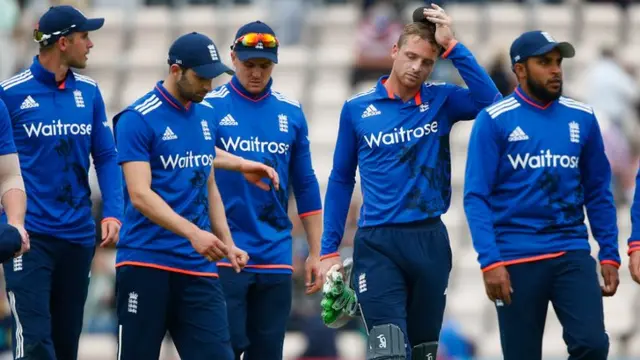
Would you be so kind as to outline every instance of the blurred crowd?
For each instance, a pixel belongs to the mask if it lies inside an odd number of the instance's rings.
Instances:
[[[567,94],[592,105],[599,119],[605,139],[606,148],[615,176],[612,186],[619,206],[628,205],[632,199],[640,154],[640,87],[636,69],[619,60],[614,47],[603,47],[598,59],[582,72],[579,77],[581,84],[575,87],[583,91]],[[355,58],[350,79],[353,93],[368,85],[390,70],[391,62],[389,51],[398,38],[404,23],[401,12],[406,2],[398,0],[357,0],[363,7],[356,34]],[[304,232],[295,211],[295,201],[291,201],[290,211],[293,228],[295,281],[293,307],[288,330],[304,334],[310,340],[301,358],[308,359],[333,359],[338,357],[336,339],[339,331],[355,331],[365,335],[361,322],[356,320],[339,330],[326,329],[320,318],[319,296],[304,296],[304,264],[308,251]],[[30,62],[36,48],[28,40],[36,19],[49,5],[59,3],[72,4],[82,9],[98,4],[107,4],[110,0],[42,1],[0,0],[0,79],[6,79]],[[114,250],[98,248],[93,265],[90,290],[86,305],[85,322],[85,333],[110,333],[116,336],[116,324],[114,294],[115,281]],[[352,0],[136,0],[142,5],[228,4],[254,2],[263,3],[272,11],[269,20],[284,46],[299,43],[304,13],[310,6],[319,3],[340,3]],[[472,359],[475,345],[461,334],[455,319],[447,319],[441,335],[442,359]],[[510,69],[508,54],[499,50],[489,63],[483,64],[504,96],[511,93],[515,86],[515,79]],[[349,257],[357,224],[360,201],[354,196],[343,241],[342,256]],[[0,352],[9,350],[10,312],[5,296],[0,296]],[[432,80],[463,84],[450,62],[444,60],[437,63]],[[100,202],[97,196],[94,201],[96,220],[100,219]],[[610,0],[625,9],[630,0]],[[554,3],[562,0],[532,0],[540,2]],[[438,0],[437,3],[446,5],[448,1]],[[489,0],[461,0],[467,2]]]

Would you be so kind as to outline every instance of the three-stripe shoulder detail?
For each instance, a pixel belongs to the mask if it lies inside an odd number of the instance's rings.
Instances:
[[[1,82],[0,83],[0,87],[5,91],[18,85],[28,82],[29,80],[33,79],[33,75],[30,69],[27,70],[22,72],[12,77]]]
[[[294,100],[279,92],[272,89],[271,93],[277,101],[278,100],[287,103],[299,108],[301,107],[300,103],[298,101]]]
[[[520,107],[520,103],[514,98],[510,97],[486,108],[487,113],[489,114],[492,119],[495,119],[502,114],[513,110]]]
[[[564,106],[574,109],[582,111],[587,113],[592,114],[594,113],[592,108],[588,105],[578,101],[562,96],[561,96],[558,102]]]
[[[143,115],[147,115],[148,114],[162,105],[162,101],[154,94],[150,95],[145,101],[133,107],[138,112]]]
[[[97,87],[97,82],[89,77],[74,72],[73,74],[76,80],[77,81],[78,81],[92,85],[92,86]]]
[[[373,93],[376,91],[376,87],[374,86],[366,90],[361,92],[354,95],[346,101],[349,102],[356,99]]]
[[[224,98],[229,95],[229,91],[227,87],[225,86],[223,86],[218,89],[211,92],[205,96],[205,99],[210,98]]]

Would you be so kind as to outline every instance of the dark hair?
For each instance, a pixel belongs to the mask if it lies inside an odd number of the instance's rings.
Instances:
[[[405,44],[410,36],[419,36],[421,39],[426,41],[435,47],[438,53],[441,54],[444,50],[437,42],[435,38],[435,34],[436,28],[435,24],[427,21],[422,22],[413,22],[408,24],[404,26],[403,31],[398,40],[397,46],[400,47]]]

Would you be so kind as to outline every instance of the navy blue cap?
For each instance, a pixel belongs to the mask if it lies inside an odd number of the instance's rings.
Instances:
[[[18,229],[10,225],[6,224],[0,224],[0,263],[7,261],[14,257],[22,247],[22,238]]]
[[[194,32],[183,35],[175,40],[169,50],[168,61],[169,65],[177,64],[184,68],[194,70],[198,76],[207,79],[213,79],[224,73],[231,75],[235,74],[232,70],[222,63],[216,46],[212,40],[206,36],[197,32]]]
[[[98,30],[104,25],[104,18],[88,18],[77,9],[71,6],[65,5],[50,7],[48,11],[41,17],[34,32],[34,40],[40,43],[44,46],[51,44],[61,37],[74,32],[86,32]]]
[[[246,46],[239,41],[238,40],[244,36],[252,33],[263,34],[268,34],[276,38],[275,33],[268,25],[260,21],[255,21],[242,26],[237,32],[234,40],[234,44],[230,48],[235,51],[239,60],[244,61],[252,59],[268,59],[274,63],[278,63],[278,49],[279,45],[276,40],[276,45],[273,47],[266,46],[263,42],[259,41],[255,46]]]
[[[558,42],[546,32],[537,30],[523,33],[511,44],[510,55],[512,65],[525,60],[528,58],[545,54],[555,49],[559,49],[560,55],[564,58],[572,58],[575,54],[575,49],[569,42]]]

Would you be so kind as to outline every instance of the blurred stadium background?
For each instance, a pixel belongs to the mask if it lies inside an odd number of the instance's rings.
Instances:
[[[372,0],[124,0],[30,1],[0,0],[0,78],[4,79],[28,65],[37,49],[30,37],[34,24],[48,6],[61,3],[73,4],[91,16],[106,18],[105,28],[90,35],[95,45],[89,56],[89,67],[83,72],[98,81],[108,107],[109,117],[146,92],[167,73],[166,54],[170,43],[179,35],[191,31],[199,31],[212,37],[229,62],[228,48],[238,27],[259,18],[273,26],[281,42],[280,62],[274,73],[274,88],[302,102],[309,124],[314,166],[324,194],[330,170],[341,105],[352,94],[371,86],[390,67],[389,50],[414,8],[425,1]],[[577,57],[564,63],[566,94],[594,105],[602,125],[608,154],[615,174],[614,188],[619,212],[620,244],[623,261],[620,290],[614,298],[605,299],[606,324],[611,340],[610,359],[640,359],[639,287],[630,280],[626,259],[626,240],[630,232],[629,208],[640,151],[639,121],[640,97],[640,3],[622,0],[599,1],[559,0],[486,1],[480,0],[438,1],[452,17],[458,39],[471,48],[505,95],[513,90],[514,80],[509,68],[508,50],[512,40],[523,31],[536,28],[544,29],[557,39],[572,41],[577,46]],[[444,217],[451,236],[455,265],[450,281],[447,316],[441,339],[442,354],[438,359],[501,359],[495,311],[485,296],[481,277],[462,208],[462,190],[467,141],[471,126],[469,122],[456,125],[451,136],[453,163],[453,197],[450,212]],[[292,201],[291,210],[295,240],[296,290],[285,346],[286,359],[364,359],[365,338],[361,323],[356,320],[337,332],[324,327],[319,318],[319,298],[304,296],[300,274],[307,252],[304,236]],[[114,250],[98,249],[95,257],[80,354],[82,360],[114,359],[116,355],[116,321],[114,311]],[[544,359],[567,359],[561,328],[550,306],[544,341]],[[343,256],[349,256],[360,202],[356,188],[342,250]],[[444,60],[439,62],[432,79],[464,85],[452,65]],[[9,310],[3,295],[0,347],[10,353]],[[168,338],[161,359],[180,359]],[[99,190],[93,173],[95,217],[100,218]],[[228,76],[215,80],[216,85],[228,81]]]

